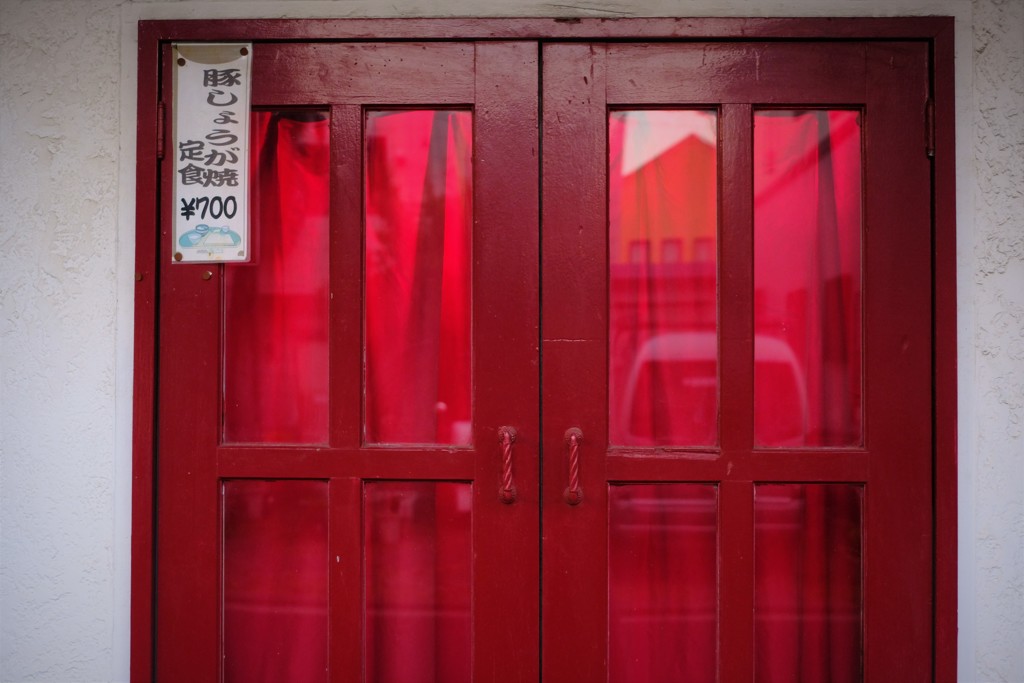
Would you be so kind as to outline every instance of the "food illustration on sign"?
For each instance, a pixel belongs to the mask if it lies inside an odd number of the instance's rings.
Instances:
[[[241,236],[227,226],[219,227],[212,227],[201,223],[193,229],[183,234],[179,239],[179,245],[186,248],[203,246],[210,247],[237,246],[241,241]]]

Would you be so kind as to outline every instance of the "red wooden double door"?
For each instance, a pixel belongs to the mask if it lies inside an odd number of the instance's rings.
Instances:
[[[924,121],[930,82],[927,45],[913,42],[543,43],[526,41],[254,43],[251,213],[258,254],[251,265],[174,264],[168,235],[160,244],[155,668],[160,681],[914,681],[932,676],[931,186]],[[161,173],[169,179],[174,149],[169,149]]]

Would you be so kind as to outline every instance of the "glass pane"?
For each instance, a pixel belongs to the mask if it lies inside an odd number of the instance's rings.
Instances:
[[[715,111],[643,111],[615,111],[609,114],[609,435],[612,446],[707,446],[717,444],[718,383],[716,303],[717,202],[717,119]]]
[[[251,209],[252,232],[258,243],[257,259],[250,265],[225,265],[224,310],[224,441],[229,442],[293,443],[326,443],[328,439],[328,335],[329,121],[325,113],[305,111],[262,111],[252,113]]]
[[[470,112],[421,110],[369,112],[366,123],[365,253],[366,379],[365,439],[367,443],[468,445],[471,441],[470,348],[470,251],[472,220],[472,121]]]
[[[471,518],[472,490],[470,484],[446,482],[378,482],[365,485],[366,680],[381,683],[469,682],[471,674]]]
[[[659,683],[663,681],[716,681],[717,529],[717,488],[709,484],[642,484],[609,487],[610,524],[609,541],[610,681]]]
[[[265,683],[326,681],[328,658],[328,493],[327,482],[295,480],[264,481],[254,480],[230,480],[223,483],[223,636],[224,680],[228,683]]]
[[[758,446],[783,447],[824,446],[856,446],[862,444],[861,317],[861,125],[858,111],[762,111],[755,114],[754,144],[755,354],[755,441]]]
[[[851,683],[862,680],[862,629],[861,546],[862,486],[850,484],[776,484],[755,486],[755,681],[802,681],[806,683]]]

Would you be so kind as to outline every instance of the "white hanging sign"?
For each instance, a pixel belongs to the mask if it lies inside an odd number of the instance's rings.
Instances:
[[[250,259],[248,208],[249,184],[249,129],[252,47],[250,43],[214,44],[173,44],[173,147],[170,151],[174,156],[174,205],[173,258],[175,262],[244,262]]]

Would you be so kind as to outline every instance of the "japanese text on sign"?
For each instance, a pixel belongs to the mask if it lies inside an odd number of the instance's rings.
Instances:
[[[174,44],[174,59],[174,176],[175,180],[173,254],[176,262],[245,261],[250,259],[248,212],[250,75],[251,44]]]

